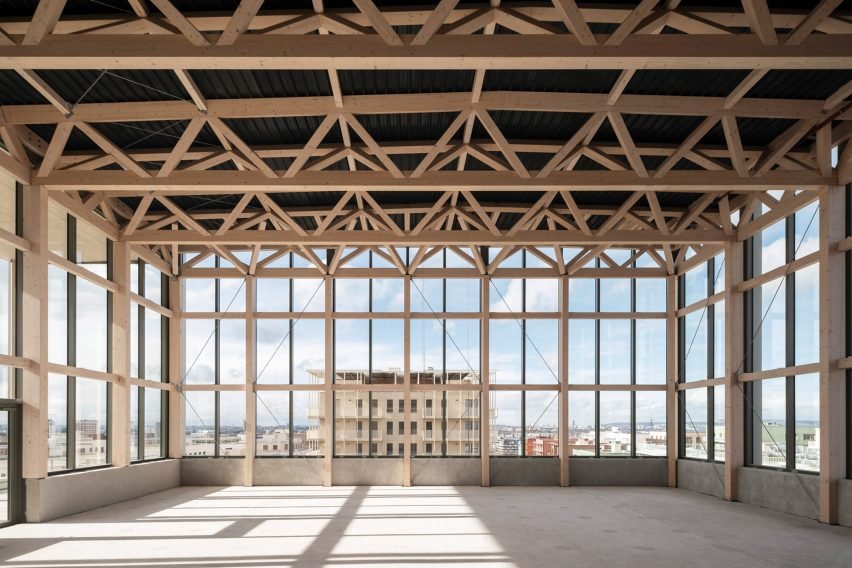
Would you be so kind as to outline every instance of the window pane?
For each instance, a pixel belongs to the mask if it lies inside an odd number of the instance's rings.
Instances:
[[[289,366],[290,362],[290,340],[288,330],[292,320],[266,319],[258,319],[256,323],[256,337],[257,383],[282,384],[289,382],[290,371]]]
[[[130,397],[130,423],[129,427],[130,435],[130,457],[131,461],[136,461],[140,459],[138,442],[139,424],[139,395],[140,387],[131,384]]]
[[[225,319],[219,321],[220,329],[220,384],[245,384],[246,360],[245,356],[246,352],[246,324],[244,320],[237,320]]]
[[[525,283],[526,289],[526,304],[525,308],[527,312],[557,312],[559,309],[559,280],[555,279],[527,279]]]
[[[667,456],[667,433],[666,429],[667,419],[666,392],[662,391],[644,392],[640,391],[635,393],[636,415],[636,456]]]
[[[324,296],[324,281],[321,279],[292,279],[293,297],[292,310],[295,312],[323,312],[325,303]]]
[[[152,388],[145,388],[145,415],[144,438],[144,459],[151,459],[163,457],[161,440],[162,432],[162,405],[163,391]]]
[[[446,257],[445,262],[445,266],[448,268],[470,268],[471,264],[454,251],[449,249],[445,249],[444,253]]]
[[[583,279],[569,279],[569,311],[576,312],[591,312],[596,311],[596,303],[595,299],[596,293],[596,280],[591,278],[585,278]]]
[[[130,302],[130,328],[129,332],[130,336],[130,376],[140,378],[139,367],[139,349],[140,345],[139,336],[139,313],[143,308],[137,304]]]
[[[477,279],[446,279],[446,312],[471,312],[478,313],[480,310],[480,281]]]
[[[76,252],[74,262],[95,273],[103,277],[107,277],[107,243],[108,239],[95,227],[80,219],[76,219]]]
[[[215,279],[184,279],[183,286],[184,299],[183,306],[183,310],[189,312],[197,311],[212,312],[216,310],[215,302],[216,298],[215,289]]]
[[[631,288],[630,279],[620,278],[604,278],[600,280],[600,311],[605,312],[629,312],[631,309]]]
[[[815,202],[799,210],[795,214],[795,240],[794,247],[796,247],[795,258],[801,258],[818,250],[819,246],[819,205],[817,200]]]
[[[50,373],[48,377],[48,471],[57,471],[67,469],[67,376]]]
[[[162,359],[162,327],[163,323],[161,315],[149,309],[145,309],[145,373],[144,378],[151,380],[158,381],[162,380],[163,376]]]
[[[293,399],[293,433],[294,439],[293,456],[323,456],[325,452],[325,443],[322,433],[322,426],[324,422],[325,412],[322,391],[293,391],[292,395]],[[304,436],[305,441],[304,445],[300,445],[299,441]]]
[[[372,382],[387,383],[403,383],[404,349],[404,320],[372,320]]]
[[[720,462],[725,462],[725,457],[726,430],[725,428],[725,385],[718,385],[713,387],[714,395],[714,460]]]
[[[726,351],[725,336],[725,301],[720,301],[714,305],[714,341],[713,345],[714,351],[714,378],[725,377],[725,355]]]
[[[685,414],[684,420],[685,428],[685,448],[686,458],[708,459],[706,438],[707,430],[707,388],[702,388],[684,390]]]
[[[220,411],[219,456],[245,456],[245,392],[223,391],[218,394],[220,398]]]
[[[83,468],[107,464],[108,431],[107,424],[107,383],[95,380],[76,378],[76,468]]]
[[[451,456],[479,456],[480,428],[480,393],[472,391],[448,391],[446,395],[446,455]]]
[[[369,370],[370,337],[369,332],[369,320],[362,319],[356,320],[338,320],[334,321],[335,334],[334,339],[335,373],[335,382],[342,382],[362,384],[366,383]]]
[[[369,279],[335,279],[334,284],[335,301],[334,310],[337,312],[365,312],[369,311],[370,296],[370,283]]]
[[[685,381],[691,381],[704,380],[708,378],[707,339],[707,311],[702,309],[687,314],[683,319],[684,330],[685,368]]]
[[[600,384],[630,384],[630,372],[631,334],[629,320],[600,320],[600,344],[599,348],[600,364]]]
[[[398,278],[392,279],[373,279],[372,284],[372,312],[402,312],[404,309],[404,281]],[[412,301],[414,297],[414,291],[412,288]]]
[[[667,375],[667,325],[666,320],[650,320],[636,319],[635,323],[636,335],[636,384],[665,384]]]
[[[786,367],[786,323],[785,292],[786,284],[782,277],[761,286],[759,290],[759,295],[761,299],[761,310],[760,315],[763,320],[760,331],[760,370],[765,370]]]
[[[437,382],[442,382],[443,366],[443,338],[444,334],[441,322],[431,319],[417,319],[411,321],[411,381],[415,384],[433,384]]]
[[[443,280],[439,279],[423,279],[413,278],[411,281],[410,299],[412,312],[423,313],[435,313],[443,311]]]
[[[83,368],[101,371],[106,371],[107,365],[107,306],[108,296],[106,290],[81,278],[76,278],[77,287],[76,308],[76,327],[77,341],[76,366]]]
[[[601,456],[629,456],[631,452],[631,401],[629,392],[603,391],[599,393],[600,399],[600,419],[599,450]]]
[[[412,417],[422,421],[418,424],[419,435],[415,436],[418,440],[417,455],[442,456],[444,436],[443,425],[443,418],[444,414],[442,410],[444,402],[443,393],[432,391],[427,392],[413,392],[411,396],[412,406]],[[377,407],[380,419],[386,409],[380,403]],[[379,448],[383,448],[380,443]]]
[[[712,290],[714,294],[724,291],[726,284],[725,261],[725,253],[721,253],[714,257],[714,264],[713,273],[711,274],[712,282]]]
[[[569,456],[595,456],[595,392],[571,391],[568,395],[568,413],[569,435],[568,442]]]
[[[782,468],[786,467],[786,378],[778,378],[754,382],[754,397],[759,415],[759,420],[754,420],[754,437],[760,444],[760,456],[755,456],[756,465],[761,465]]]
[[[490,309],[492,312],[513,313],[518,313],[523,311],[523,279],[490,279],[491,284],[490,295]]]
[[[596,329],[594,320],[569,320],[569,343],[568,347],[569,353],[568,361],[569,365],[569,382],[576,384],[595,384],[595,356],[597,352],[596,339]]]
[[[269,312],[278,311],[285,312],[290,311],[290,280],[286,279],[270,278],[258,278],[256,281],[256,309],[260,312]]]
[[[146,264],[144,273],[145,283],[145,297],[158,304],[162,304],[162,276],[161,272],[152,266]]]
[[[665,312],[667,293],[666,280],[662,278],[637,278],[635,282],[636,292],[636,311],[643,312]]]
[[[187,391],[185,395],[185,456],[213,456],[215,452],[214,446],[215,410],[215,397],[213,392],[195,391]]]
[[[335,456],[359,456],[368,454],[370,439],[370,418],[369,413],[370,393],[366,391],[336,391],[334,395],[335,420],[334,418]],[[391,442],[394,449],[403,438],[401,432],[395,437],[377,429],[373,437],[378,443],[379,439],[386,443]],[[373,394],[380,399],[396,398],[402,394],[397,393],[381,392]]]
[[[49,265],[48,270],[48,356],[49,362],[63,365],[67,364],[67,332],[68,318],[67,273],[53,265]]]
[[[502,261],[499,266],[502,268],[521,268],[523,260],[522,256],[524,251],[516,251]],[[497,256],[502,253],[502,248],[498,247],[490,247],[488,251],[489,253],[489,264],[493,263]]]
[[[707,297],[707,263],[703,263],[686,272],[684,279],[685,293],[685,301],[684,306],[688,306]]]
[[[48,250],[64,258],[68,257],[68,216],[66,211],[54,201],[50,200],[48,203]]]
[[[257,457],[268,456],[289,456],[290,440],[290,393],[281,391],[265,391],[256,393],[256,453]],[[298,436],[294,435],[293,445],[304,451],[306,443],[305,432],[301,432]]]
[[[129,288],[132,293],[139,294],[140,272],[140,263],[142,262],[135,253],[131,252],[130,257],[131,257],[129,279]]]
[[[815,373],[795,377],[795,433],[796,437],[795,450],[795,465],[796,469],[811,471],[819,471],[820,456],[819,441],[820,424],[819,409],[819,375]]]
[[[245,301],[245,279],[219,279],[219,311],[226,312],[242,312],[246,310]]]
[[[293,384],[312,384],[324,382],[325,366],[325,321],[318,319],[301,319],[294,326],[291,333],[293,337]]]
[[[525,395],[525,456],[558,456],[559,439],[558,422],[558,393],[545,391],[527,391]]]
[[[818,362],[819,356],[819,264],[814,264],[805,268],[796,271],[794,275],[795,293],[795,363],[798,365]]]
[[[12,308],[14,300],[13,289],[13,276],[12,263],[8,260],[4,258],[0,258],[0,354],[8,355],[12,353],[13,322],[12,313]]]
[[[490,454],[497,456],[521,456],[521,449],[522,426],[521,419],[521,393],[508,391],[492,391],[491,396],[492,416],[495,426],[490,427]]]
[[[520,384],[522,379],[522,348],[523,344],[522,329],[518,322],[513,320],[489,320],[490,336],[489,366],[492,384]]]
[[[479,382],[480,353],[479,344],[480,320],[461,320],[453,319],[446,321],[445,327],[446,331],[446,352],[445,356],[448,376],[448,382]]]
[[[316,266],[307,256],[300,252],[292,253],[292,264],[294,268],[316,268]],[[312,246],[311,250],[321,263],[326,264],[330,258],[329,249],[319,248],[313,248]]]
[[[184,331],[184,355],[183,359],[185,368],[183,374],[186,384],[213,384],[215,380],[215,320],[201,320],[187,319],[183,321]]]
[[[760,256],[756,259],[759,264],[755,273],[757,275],[765,273],[786,263],[786,220],[783,219],[771,225],[762,231],[757,239],[761,244]]]
[[[15,398],[14,387],[14,368],[4,365],[0,365],[0,398]]]
[[[530,384],[558,384],[558,320],[525,320],[526,336],[526,348],[525,383]]]

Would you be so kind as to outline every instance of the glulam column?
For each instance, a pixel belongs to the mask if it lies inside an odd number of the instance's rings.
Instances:
[[[738,500],[738,474],[744,463],[744,392],[737,376],[744,357],[744,315],[743,292],[738,289],[743,277],[743,241],[728,243],[725,249],[725,393],[725,435],[724,496],[726,500],[734,501]]]
[[[559,318],[558,341],[558,369],[560,388],[558,409],[559,413],[558,420],[560,468],[560,486],[565,487],[570,485],[569,468],[569,429],[568,404],[569,400],[568,383],[568,316],[569,294],[569,279],[568,275],[561,275],[559,282]]]
[[[47,219],[48,203],[47,190],[41,186],[23,186],[23,237],[29,241],[31,249],[23,254],[23,264],[22,317],[24,325],[20,339],[22,356],[30,361],[30,365],[22,369],[21,393],[23,426],[23,452],[22,473],[25,480],[47,477],[48,461],[48,307],[47,301],[48,283],[48,265],[47,258],[48,236],[48,223]]]
[[[183,304],[182,299],[181,280],[176,276],[170,278],[168,283],[169,295],[169,306],[172,311],[172,316],[169,320],[168,355],[169,382],[175,387],[168,391],[169,406],[168,411],[169,418],[168,445],[168,454],[170,458],[183,458],[185,438],[184,432],[185,410],[181,388],[182,375],[183,369],[182,330]]]
[[[332,476],[333,455],[335,450],[334,437],[334,393],[333,389],[334,377],[333,344],[334,340],[333,309],[333,277],[326,275],[324,279],[324,321],[325,325],[324,342],[325,349],[324,366],[324,378],[323,403],[324,413],[322,432],[326,447],[323,460],[323,486],[331,486],[333,481]]]
[[[244,485],[248,487],[253,486],[256,446],[256,412],[255,389],[256,367],[256,343],[255,339],[256,329],[255,323],[256,303],[256,276],[248,275],[245,280],[246,294],[246,324],[245,336],[246,340],[245,351],[246,370],[245,375],[245,448]]]
[[[411,276],[407,274],[404,278],[404,315],[403,361],[404,393],[404,417],[405,425],[403,438],[404,442],[402,477],[402,486],[410,486],[412,482],[411,427],[413,416],[411,410],[411,380],[410,368],[411,364],[410,349],[410,337],[411,307],[410,296]]]
[[[666,383],[667,415],[666,429],[667,433],[667,446],[668,466],[667,483],[669,487],[677,487],[678,409],[678,394],[677,390],[678,378],[678,370],[677,366],[678,356],[677,325],[677,293],[678,277],[670,274],[667,278],[667,334],[666,338],[667,346],[667,371],[668,375]]]
[[[110,440],[113,466],[118,467],[128,466],[133,458],[130,454],[130,347],[130,303],[129,292],[130,270],[130,253],[129,244],[125,242],[114,242],[112,249],[112,279],[118,289],[112,293],[112,372],[119,379],[111,384],[111,401]],[[139,417],[141,423],[145,417]]]
[[[820,521],[833,524],[838,522],[839,501],[838,497],[839,481],[845,477],[846,459],[846,371],[838,366],[837,361],[845,356],[846,326],[846,307],[845,303],[846,285],[844,254],[837,249],[845,234],[845,217],[844,188],[840,186],[829,186],[819,191],[820,219],[819,326],[820,342],[819,365],[820,458],[819,491]]]
[[[490,285],[489,275],[480,277],[481,297],[481,331],[480,354],[481,363],[480,428],[481,486],[486,487],[490,486],[490,425],[491,419],[490,388]]]

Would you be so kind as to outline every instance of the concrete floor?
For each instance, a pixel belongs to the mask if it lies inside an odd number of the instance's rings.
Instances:
[[[43,524],[19,525],[0,530],[0,565],[7,566],[200,566],[438,566],[457,562],[467,566],[572,567],[595,566],[666,567],[753,567],[852,566],[852,529],[825,526],[812,521],[680,490],[649,488],[414,487],[344,487],[322,488],[272,487],[183,487]]]

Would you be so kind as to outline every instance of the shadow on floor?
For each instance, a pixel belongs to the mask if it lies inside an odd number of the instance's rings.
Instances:
[[[169,566],[443,566],[447,565],[540,567],[545,566],[685,566],[852,566],[852,531],[684,491],[661,488],[453,487],[225,487],[182,487],[43,524],[15,526],[0,530],[0,563],[8,567],[66,566],[70,567]]]

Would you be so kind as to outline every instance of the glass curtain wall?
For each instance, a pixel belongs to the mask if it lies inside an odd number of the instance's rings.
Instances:
[[[641,456],[667,456],[667,425],[666,392],[667,363],[666,280],[660,277],[636,278],[586,277],[581,270],[569,282],[568,319],[568,441],[569,455],[578,457]],[[611,249],[584,264],[583,269],[594,269],[595,275],[604,275],[607,267],[651,268],[659,265],[646,253],[631,250]],[[566,248],[566,262],[571,262],[580,251]]]
[[[48,437],[49,471],[54,472],[103,466],[111,463],[108,417],[112,384],[87,373],[73,373],[75,369],[105,373],[112,372],[111,344],[112,292],[103,285],[112,278],[112,242],[93,226],[72,216],[54,202],[49,203],[48,249],[51,253],[78,266],[86,277],[67,272],[51,256],[48,277],[48,340],[49,362],[69,369],[69,374],[50,372],[48,382]]]
[[[497,388],[511,390],[491,390],[490,455],[495,457],[508,456],[558,456],[559,440],[558,398],[559,380],[559,278],[489,278],[489,359],[490,381]],[[553,249],[536,249],[540,256],[524,250],[512,254],[500,263],[500,268],[544,269],[555,262]],[[499,249],[489,249],[489,259],[492,263],[503,251]],[[535,389],[550,387],[548,390],[524,390],[526,385],[535,385]]]
[[[752,341],[746,360],[746,372],[770,372],[778,369],[778,376],[749,381],[746,386],[747,424],[746,456],[748,465],[811,472],[819,471],[819,441],[820,433],[818,364],[819,358],[819,203],[814,201],[790,215],[771,224],[749,239],[746,244],[746,305],[747,335]],[[754,216],[768,214],[771,210],[763,203]],[[787,368],[796,368],[796,373],[783,373]],[[753,278],[756,285],[749,284]]]
[[[164,383],[168,382],[168,318],[149,305],[135,300],[143,298],[159,306],[168,307],[168,285],[166,276],[156,268],[134,256],[131,260],[130,273],[130,335],[131,357],[130,375],[135,378]],[[131,461],[141,461],[162,458],[167,454],[167,441],[168,399],[166,390],[151,386],[130,385],[130,451]]]
[[[725,461],[725,385],[719,384],[707,385],[707,381],[723,382],[725,374],[725,301],[722,295],[725,289],[725,254],[721,253],[705,261],[691,267],[678,277],[678,337],[680,360],[678,369],[680,409],[679,416],[680,425],[679,456],[685,458],[721,462]]]

